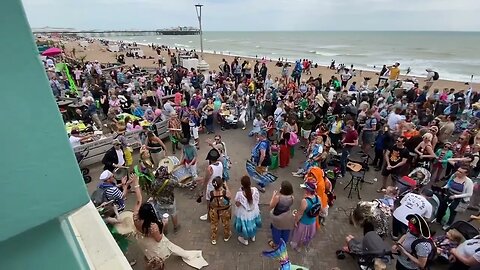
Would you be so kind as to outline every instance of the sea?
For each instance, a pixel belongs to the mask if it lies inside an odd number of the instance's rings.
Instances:
[[[276,60],[281,58],[293,61],[300,59],[309,59],[318,64],[328,66],[333,59],[338,64],[353,65],[357,69],[379,71],[384,64],[391,65],[396,62],[400,62],[403,75],[409,67],[411,75],[426,76],[425,69],[430,68],[439,73],[441,79],[466,82],[480,82],[480,32],[463,32],[381,31],[303,31],[237,32],[212,32],[208,31],[203,33],[203,44],[205,52],[227,54],[246,57],[255,57]],[[125,42],[136,42],[140,44],[158,44],[190,50],[195,49],[199,52],[200,46],[200,36],[117,36],[107,38],[113,40],[121,40]]]

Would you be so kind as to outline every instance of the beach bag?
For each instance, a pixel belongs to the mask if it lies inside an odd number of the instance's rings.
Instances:
[[[293,146],[297,144],[298,143],[299,143],[298,135],[294,132],[290,132],[290,138],[288,142],[289,146]]]
[[[317,217],[319,216],[321,211],[322,211],[322,206],[318,196],[315,196],[316,202],[314,202],[312,198],[305,198],[312,203],[312,205],[308,211],[306,213],[308,217],[313,218]]]
[[[439,79],[439,75],[438,72],[435,71],[433,76],[433,80],[435,80],[435,81]]]

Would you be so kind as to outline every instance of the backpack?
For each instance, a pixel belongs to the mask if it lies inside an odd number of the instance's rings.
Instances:
[[[312,204],[310,208],[306,213],[308,217],[313,218],[318,217],[322,209],[322,205],[317,195],[316,197],[315,195],[316,201],[315,203],[312,198],[305,198]]]
[[[415,248],[418,244],[426,242],[430,243],[431,247],[431,250],[427,257],[427,262],[424,268],[422,269],[429,269],[429,266],[434,260],[435,259],[437,250],[435,245],[432,239],[430,238],[419,238],[415,240],[414,240],[411,245],[411,254],[415,257],[417,257]]]
[[[108,199],[106,195],[106,190],[111,187],[109,186],[99,186],[91,195],[91,199],[93,203],[96,207],[100,206],[101,204],[108,201]]]
[[[438,72],[435,71],[433,76],[433,80],[438,80],[439,79],[439,75]]]

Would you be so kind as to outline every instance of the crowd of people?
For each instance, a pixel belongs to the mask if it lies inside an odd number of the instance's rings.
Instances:
[[[466,269],[480,265],[480,239],[462,240],[451,227],[468,206],[478,207],[475,181],[480,171],[480,140],[479,129],[480,95],[469,86],[465,89],[436,89],[435,71],[424,83],[413,78],[399,81],[400,63],[384,67],[380,75],[387,79],[371,86],[367,77],[360,87],[350,81],[355,74],[344,66],[338,69],[338,77],[324,78],[310,76],[311,61],[306,60],[294,62],[291,73],[287,63],[281,63],[282,76],[273,78],[263,60],[242,60],[237,58],[230,63],[224,58],[217,71],[188,70],[176,64],[159,68],[155,74],[143,72],[137,67],[120,67],[104,72],[98,62],[75,66],[73,72],[76,82],[82,89],[82,99],[86,108],[77,112],[76,118],[116,137],[102,162],[105,170],[100,177],[107,201],[112,201],[118,212],[124,211],[127,189],[135,192],[137,199],[133,220],[138,233],[150,240],[147,257],[153,268],[168,257],[153,246],[161,246],[180,256],[191,266],[199,268],[207,265],[199,252],[176,252],[164,236],[168,231],[168,222],[162,221],[162,217],[172,217],[174,233],[179,230],[174,189],[177,183],[171,180],[168,170],[160,164],[161,158],[181,150],[180,162],[186,166],[198,184],[198,201],[207,200],[207,212],[200,219],[209,220],[211,228],[210,242],[217,245],[219,221],[223,224],[223,241],[228,241],[235,230],[239,242],[246,245],[256,240],[257,229],[263,224],[258,201],[261,195],[268,190],[268,182],[263,181],[263,176],[275,170],[292,169],[292,176],[304,178],[299,209],[293,211],[293,187],[290,181],[282,181],[280,190],[272,192],[270,207],[272,241],[268,244],[274,249],[284,242],[299,252],[311,242],[317,229],[328,219],[328,207],[335,202],[333,194],[337,179],[348,179],[352,161],[356,159],[364,171],[369,165],[381,172],[382,180],[377,192],[382,193],[377,201],[386,217],[392,216],[392,225],[385,225],[385,219],[370,222],[372,217],[363,217],[361,224],[366,232],[375,231],[396,241],[393,250],[400,253],[396,269],[424,269],[432,251],[452,262],[450,269]],[[218,129],[251,127],[249,135],[257,141],[251,152],[251,161],[256,165],[256,174],[245,175],[240,179],[241,189],[235,192],[229,188],[230,157]],[[215,141],[208,141],[208,165],[200,176],[197,169],[197,151],[201,146],[199,136],[200,132],[215,133]],[[135,130],[145,130],[145,135],[141,140],[140,160],[136,164],[123,134]],[[141,119],[150,122],[167,121],[171,149],[153,132],[140,125]],[[435,245],[416,239],[431,239],[430,221],[440,223],[447,232],[445,238],[439,238]],[[62,73],[49,71],[53,94],[57,96],[69,89],[67,84],[57,83]],[[300,168],[291,168],[290,159],[297,155],[305,156],[305,161]],[[70,140],[73,148],[86,140],[75,129]],[[123,112],[136,116],[136,120],[116,117]],[[412,188],[402,193],[405,181],[413,181]],[[140,190],[145,191],[150,198],[144,203]],[[126,177],[115,180],[115,175],[123,170]],[[437,193],[438,205],[433,206],[431,199]],[[449,245],[438,244],[448,239]],[[347,237],[347,242],[352,243],[353,237]],[[130,175],[134,166],[136,175]]]

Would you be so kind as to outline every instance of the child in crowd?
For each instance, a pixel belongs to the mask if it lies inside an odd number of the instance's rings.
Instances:
[[[450,229],[444,234],[446,235],[439,236],[434,238],[434,242],[437,249],[437,253],[439,260],[443,261],[443,262],[447,263],[449,262],[449,258],[451,254],[450,251],[453,248],[455,248],[466,240],[465,239],[464,237],[458,230],[454,229]]]
[[[398,195],[398,190],[397,188],[392,186],[388,186],[386,189],[384,196],[382,199],[379,199],[382,203],[386,205],[393,211],[394,209],[394,202]]]
[[[271,144],[270,148],[271,158],[271,164],[268,169],[273,169],[271,170],[278,168],[279,164],[279,151],[280,147],[277,141],[275,141]]]
[[[286,140],[285,139],[281,139],[279,145],[279,159],[280,157],[279,163],[280,168],[284,168],[288,166],[289,165],[290,157],[290,152],[288,144]]]

